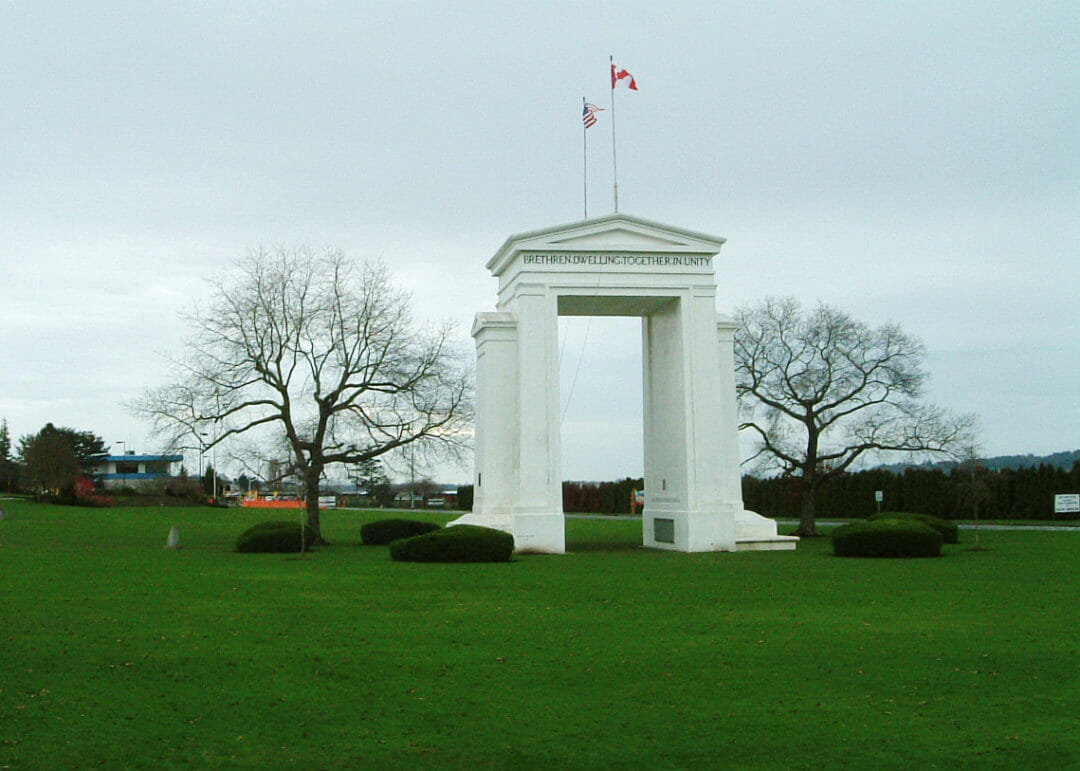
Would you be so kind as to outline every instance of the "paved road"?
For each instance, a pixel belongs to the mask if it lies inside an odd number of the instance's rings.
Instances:
[[[986,524],[974,525],[974,524],[958,524],[959,529],[968,530],[1015,531],[1041,531],[1048,532],[1053,531],[1080,532],[1080,525],[1034,525],[1012,524]],[[838,526],[846,523],[842,521],[822,520],[817,520],[817,524],[827,526]],[[781,519],[776,521],[782,525],[797,525],[799,521],[792,519]]]
[[[1080,525],[1035,525],[1013,524],[983,524],[977,525],[964,523],[957,526],[961,529],[966,530],[1009,531],[1080,532]],[[590,519],[623,520],[640,520],[640,517],[621,515],[566,514],[567,518]],[[843,521],[818,519],[816,524],[824,526],[838,526],[847,523]],[[798,524],[798,520],[790,519],[777,519],[777,524],[787,526],[793,526]]]

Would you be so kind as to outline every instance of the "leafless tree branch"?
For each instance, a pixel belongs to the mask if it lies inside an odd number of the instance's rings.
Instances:
[[[972,415],[954,415],[921,401],[926,374],[923,367],[925,347],[894,323],[874,329],[825,304],[805,312],[794,298],[768,298],[758,305],[737,310],[739,327],[735,337],[736,383],[744,429],[755,431],[761,443],[757,454],[771,458],[783,473],[801,476],[805,491],[800,532],[814,535],[814,491],[826,477],[841,473],[870,452],[950,453],[970,442],[978,428]]]
[[[235,270],[215,281],[207,303],[186,315],[193,334],[167,385],[147,391],[131,408],[160,436],[175,447],[195,436],[204,449],[242,435],[266,434],[263,442],[284,442],[291,457],[290,467],[306,481],[309,522],[318,531],[317,489],[328,465],[359,463],[406,446],[418,446],[428,453],[459,454],[471,438],[472,399],[469,359],[455,347],[450,324],[424,329],[413,321],[410,296],[395,286],[382,263],[356,263],[335,250],[318,253],[302,249],[253,252],[236,263]]]

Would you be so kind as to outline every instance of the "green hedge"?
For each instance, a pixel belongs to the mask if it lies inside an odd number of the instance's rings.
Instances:
[[[959,544],[959,529],[957,523],[929,515],[916,513],[889,512],[891,513],[874,514],[866,519],[873,521],[884,519],[893,519],[917,521],[934,529],[941,535],[943,544]]]
[[[940,556],[942,541],[941,533],[928,526],[910,519],[887,519],[883,518],[871,521],[855,522],[837,528],[831,537],[835,556],[868,557],[925,557]]]
[[[305,523],[303,527],[303,542],[301,538],[301,527],[299,521],[269,521],[254,525],[239,536],[235,551],[243,553],[300,553],[302,544],[305,551],[311,549],[315,536],[314,531]]]
[[[403,519],[386,519],[364,524],[361,528],[361,540],[364,545],[386,545],[396,540],[425,534],[442,528],[439,524],[431,522]]]
[[[394,541],[390,545],[391,558],[396,561],[431,562],[509,562],[514,549],[514,536],[500,530],[472,525],[456,525],[422,535]]]

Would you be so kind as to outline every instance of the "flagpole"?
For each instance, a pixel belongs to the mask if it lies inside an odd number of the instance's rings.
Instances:
[[[618,194],[617,171],[616,137],[615,130],[615,86],[613,56],[609,56],[610,68],[612,77],[611,90],[611,105],[612,145],[613,167],[614,195],[614,212],[618,214]]]
[[[584,220],[588,219],[587,210],[587,154],[587,131],[588,127],[583,120],[582,124],[583,130],[583,191],[584,213]],[[584,96],[582,97],[583,105],[583,116],[586,109],[586,100]]]

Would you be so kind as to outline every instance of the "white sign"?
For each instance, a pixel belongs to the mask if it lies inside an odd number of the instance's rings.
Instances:
[[[884,501],[883,491],[879,490],[875,492],[875,498],[876,502],[880,503]]]
[[[523,254],[522,261],[524,265],[593,266],[603,266],[612,265],[617,266],[672,267],[712,267],[712,257],[704,256],[651,255],[633,254],[560,254]]]
[[[1080,513],[1080,494],[1059,494],[1055,496],[1055,513]]]

